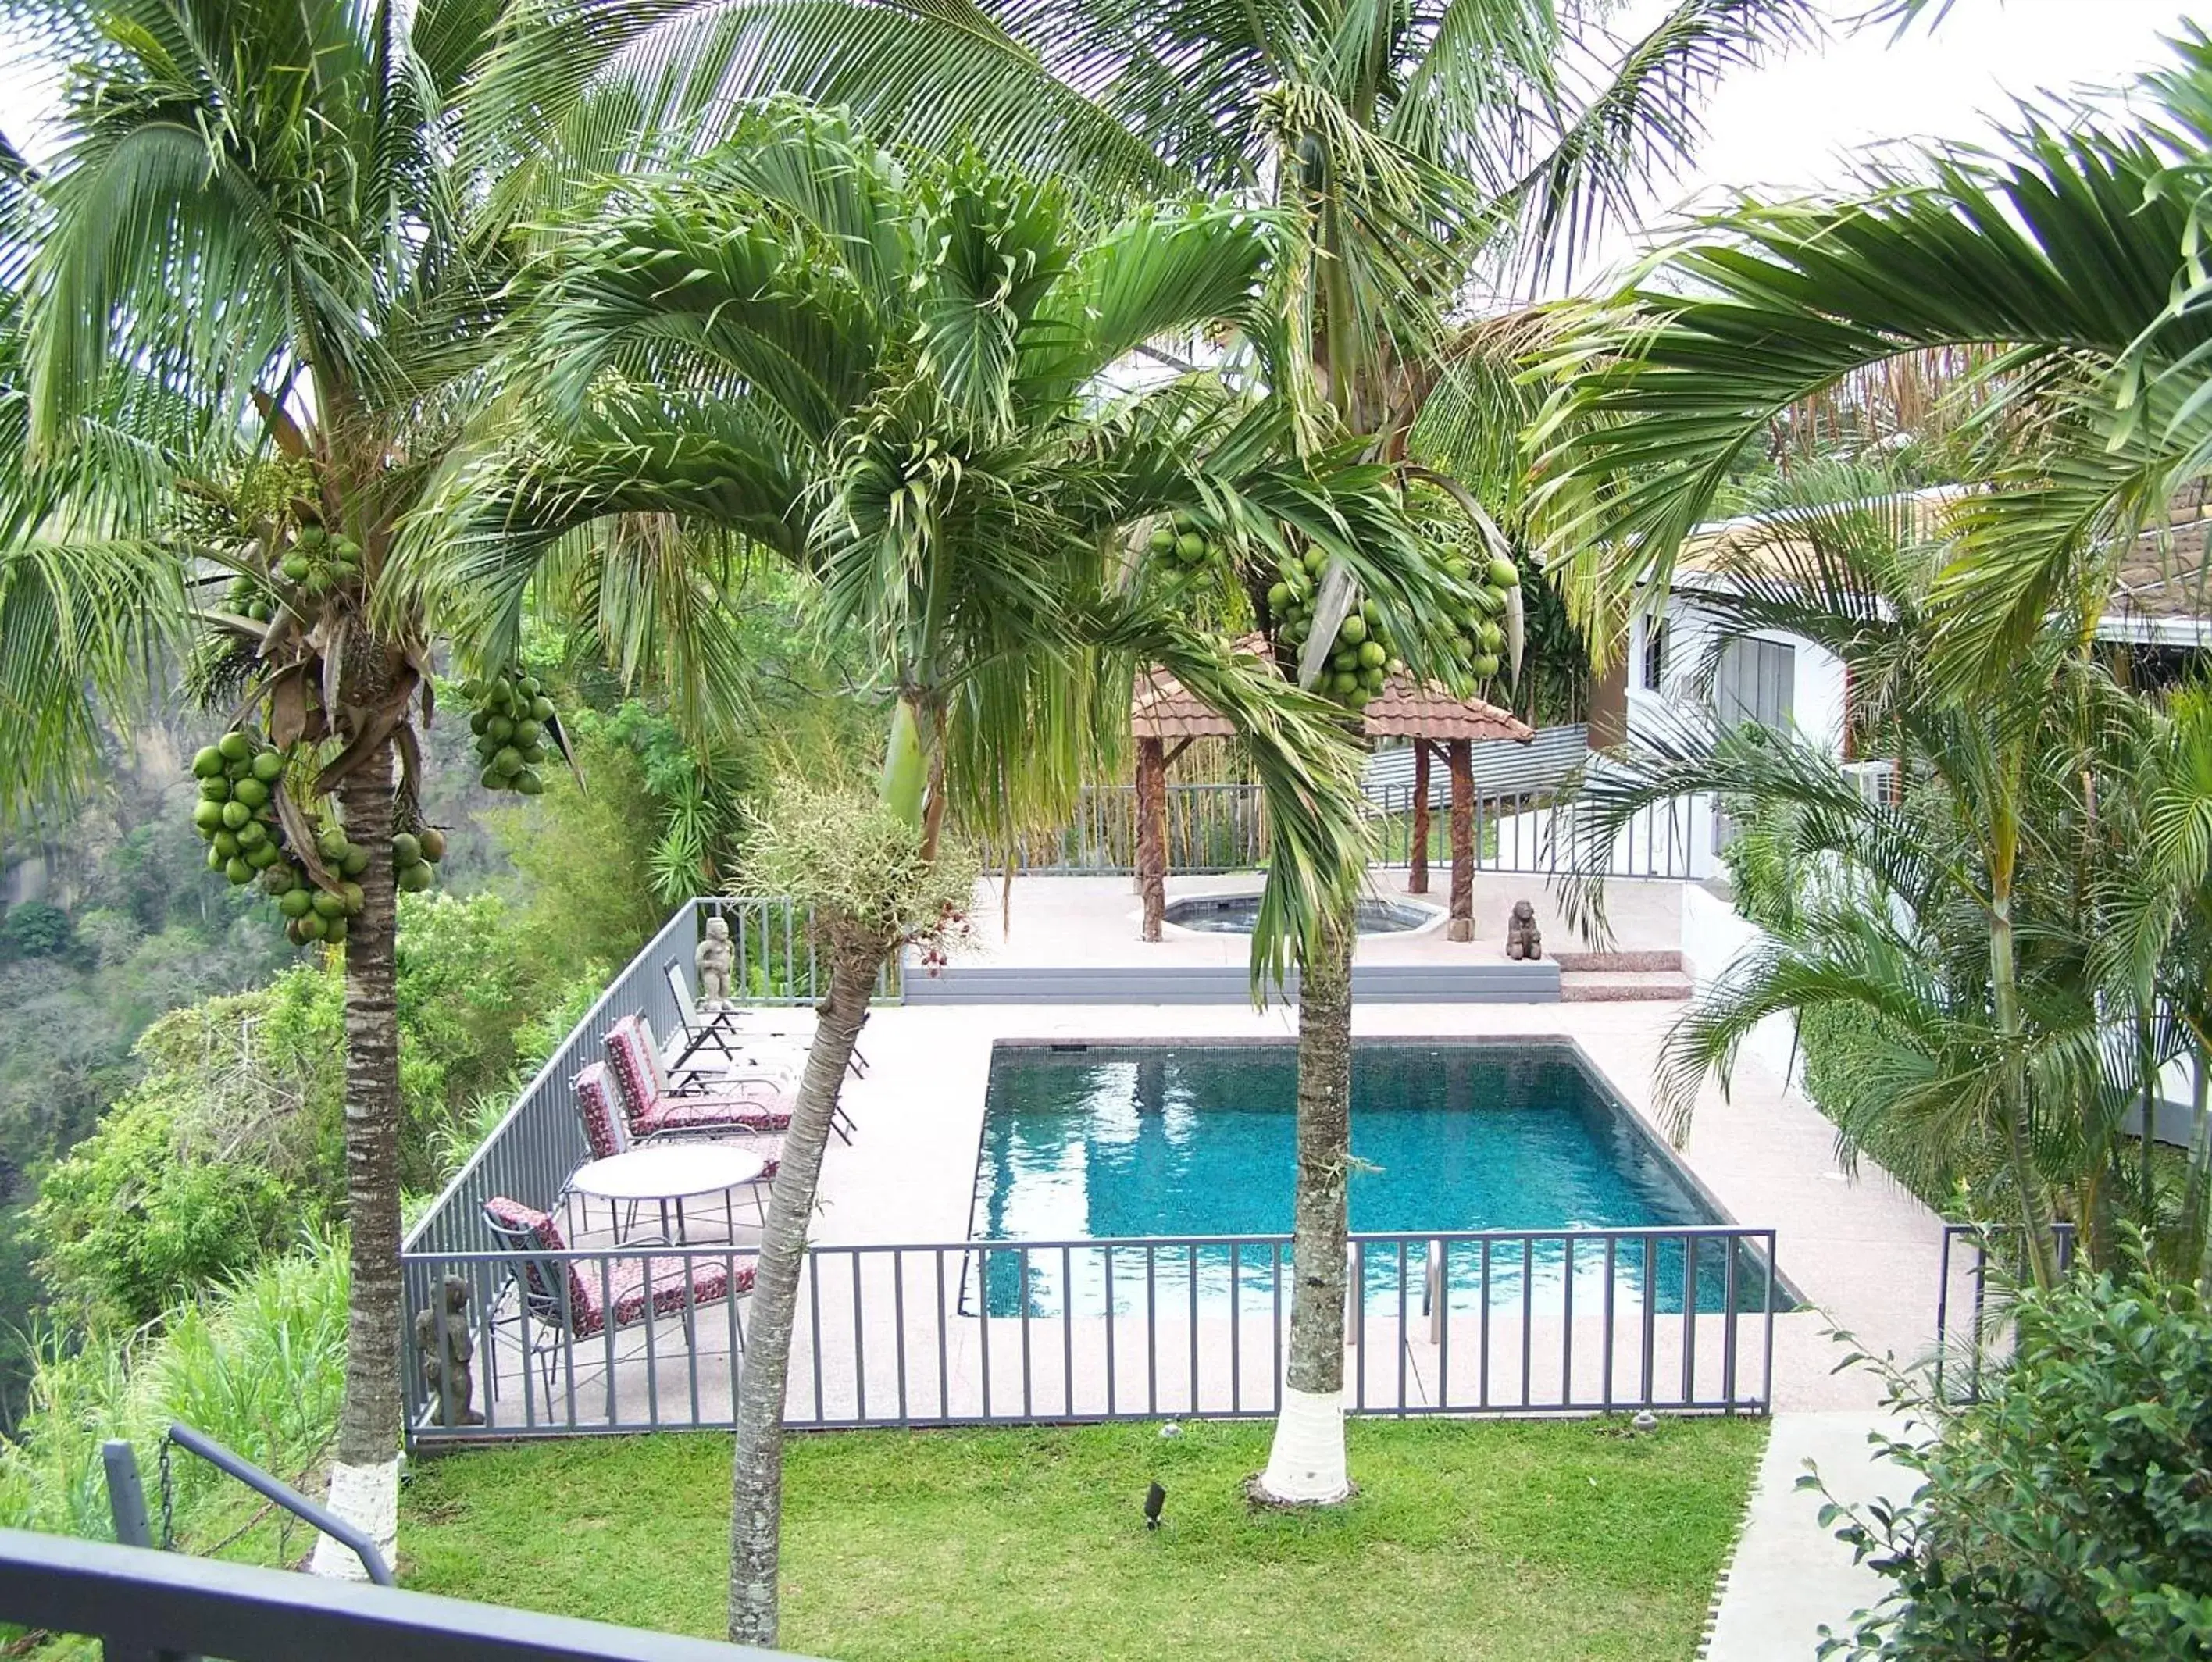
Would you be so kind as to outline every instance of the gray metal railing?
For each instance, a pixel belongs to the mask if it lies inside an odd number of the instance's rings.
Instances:
[[[1692,875],[1692,812],[1686,801],[1644,808],[1602,848],[1558,794],[1479,794],[1474,798],[1474,852],[1478,870],[1546,876],[1589,868],[1615,877],[1689,879]],[[1167,857],[1170,873],[1204,875],[1255,869],[1266,864],[1267,847],[1261,792],[1255,784],[1200,784],[1169,786]],[[1073,824],[1059,832],[1023,838],[1011,848],[985,845],[981,858],[987,870],[1058,875],[1122,875],[1135,870],[1136,833],[1133,786],[1086,787]],[[1415,792],[1411,783],[1370,782],[1365,793],[1381,838],[1380,864],[1401,869],[1410,864]],[[1438,769],[1430,790],[1429,863],[1434,870],[1449,862],[1449,784]]]
[[[819,1428],[1272,1415],[1279,1410],[1291,1289],[1287,1236],[823,1246],[811,1249],[793,1339],[787,1423]],[[1347,1328],[1347,1407],[1363,1415],[1558,1415],[1643,1408],[1684,1413],[1765,1413],[1771,1398],[1774,1317],[1793,1303],[1774,1273],[1773,1230],[1715,1227],[1356,1236]],[[444,1426],[408,1348],[409,1422],[415,1442],[728,1427],[744,1344],[746,1301],[720,1295],[724,1276],[750,1262],[746,1247],[649,1246],[530,1255],[540,1275],[580,1277],[579,1307],[610,1311],[652,1286],[660,1317],[556,1332],[516,1292],[529,1271],[483,1236],[482,1251],[410,1251],[404,1263],[410,1309],[451,1274],[471,1287],[477,1362],[473,1403],[483,1422]]]
[[[673,959],[689,980],[706,917],[717,912],[728,919],[738,961],[734,980],[744,1004],[777,1007],[812,1006],[826,990],[826,975],[817,963],[806,913],[786,899],[735,897],[686,901],[622,971],[517,1097],[515,1103],[405,1237],[404,1251],[438,1251],[482,1244],[481,1204],[489,1196],[504,1195],[544,1210],[556,1205],[568,1178],[587,1156],[572,1081],[586,1064],[601,1059],[605,1035],[617,1020],[642,1010],[662,1040],[680,1031],[679,1011],[664,968]],[[887,967],[877,997],[896,998],[896,964]]]
[[[84,1635],[100,1640],[106,1662],[170,1662],[191,1654],[226,1658],[231,1662],[766,1662],[784,1653],[101,1542],[0,1529],[0,1621],[45,1634]]]
[[[2001,1287],[2017,1282],[2021,1268],[2017,1259],[2018,1228],[1988,1228],[1977,1224],[1945,1224],[1940,1257],[1932,1386],[1937,1398],[1961,1403],[1978,1400],[1984,1370],[2003,1355],[2002,1313],[1992,1286],[1993,1278]],[[2053,1228],[2061,1272],[2073,1267],[2076,1238],[2074,1225],[2060,1222]]]

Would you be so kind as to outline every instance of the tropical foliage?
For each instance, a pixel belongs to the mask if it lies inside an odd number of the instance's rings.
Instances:
[[[2113,1269],[2023,1295],[2013,1308],[2013,1355],[1984,1374],[1981,1398],[1961,1409],[1931,1401],[1916,1380],[1895,1378],[1896,1405],[1923,1434],[1884,1440],[1891,1457],[1921,1483],[1905,1507],[1826,1507],[1823,1519],[1891,1585],[1885,1600],[1822,1646],[1820,1655],[1920,1662],[2101,1656],[2199,1658],[2212,1654],[2212,1615],[2202,1592],[2212,1577],[2212,1500],[2201,1477],[2212,1439],[2212,1319],[2197,1288],[2160,1277],[2136,1251],[2124,1251]]]

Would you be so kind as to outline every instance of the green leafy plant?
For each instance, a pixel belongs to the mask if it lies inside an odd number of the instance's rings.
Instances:
[[[1955,1410],[1930,1398],[1917,1380],[1892,1373],[1895,1404],[1936,1430],[1932,1441],[1884,1440],[1885,1452],[1923,1482],[1905,1507],[1827,1505],[1821,1514],[1858,1557],[1893,1584],[1884,1602],[1824,1642],[1821,1656],[1921,1662],[2028,1662],[2098,1657],[2182,1659],[2212,1657],[2212,1314],[2196,1287],[2156,1276],[2138,1240],[2123,1268],[2023,1294],[2011,1309],[2014,1350],[2008,1361],[1984,1370],[1980,1400]]]

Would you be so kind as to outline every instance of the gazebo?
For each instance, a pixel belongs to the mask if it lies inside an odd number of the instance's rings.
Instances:
[[[1431,760],[1441,752],[1447,762],[1450,781],[1449,840],[1452,869],[1447,938],[1458,943],[1474,940],[1473,893],[1474,864],[1472,743],[1479,740],[1530,743],[1534,730],[1510,713],[1477,698],[1456,698],[1437,682],[1419,683],[1403,675],[1391,677],[1365,708],[1364,730],[1370,738],[1403,737],[1411,741],[1415,761],[1407,890],[1425,895],[1429,889],[1428,858]]]
[[[1474,865],[1472,743],[1477,740],[1532,741],[1534,731],[1508,713],[1476,698],[1456,698],[1437,683],[1419,683],[1403,675],[1391,677],[1363,713],[1367,737],[1406,737],[1413,742],[1416,774],[1408,892],[1428,893],[1431,761],[1440,752],[1445,756],[1451,778],[1450,830],[1452,874],[1448,938],[1472,942]],[[1232,725],[1159,665],[1139,670],[1133,691],[1131,727],[1137,746],[1135,790],[1137,874],[1142,899],[1142,938],[1148,943],[1161,940],[1167,867],[1167,769],[1195,738],[1234,737]]]
[[[1139,671],[1132,699],[1131,727],[1137,746],[1135,786],[1136,863],[1143,908],[1142,939],[1149,943],[1161,940],[1167,857],[1167,770],[1195,738],[1235,737],[1234,726],[1184,688],[1172,674],[1156,664]]]

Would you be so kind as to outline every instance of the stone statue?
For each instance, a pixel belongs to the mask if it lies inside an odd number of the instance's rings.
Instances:
[[[735,956],[726,919],[718,914],[709,917],[705,925],[705,937],[699,943],[695,957],[697,1002],[702,1009],[726,1008],[731,1002],[731,987]]]
[[[475,1347],[467,1310],[471,1298],[469,1283],[459,1276],[449,1275],[443,1279],[441,1304],[419,1310],[414,1318],[414,1333],[425,1383],[437,1404],[438,1423],[448,1426],[483,1424],[484,1416],[471,1406],[474,1387],[471,1363]]]
[[[1524,898],[1513,904],[1506,933],[1505,955],[1509,960],[1535,960],[1541,957],[1541,940],[1532,903]]]

